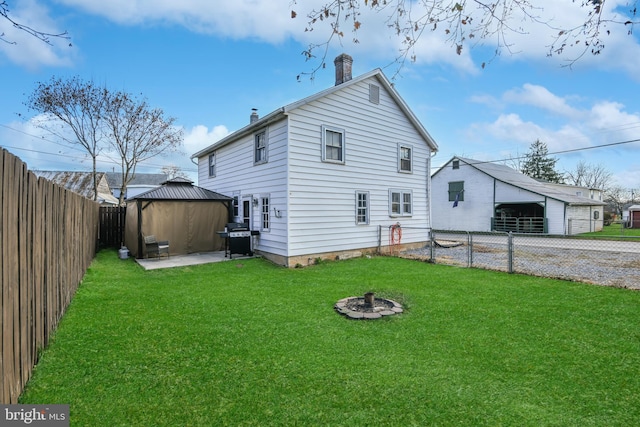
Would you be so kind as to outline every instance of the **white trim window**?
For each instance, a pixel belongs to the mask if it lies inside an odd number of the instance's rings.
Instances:
[[[345,130],[323,125],[322,128],[322,161],[343,164],[345,163]]]
[[[365,225],[369,224],[369,213],[370,209],[369,204],[370,204],[368,191],[356,191],[356,224],[361,225]]]
[[[267,143],[267,133],[266,129],[265,129],[255,134],[254,135],[254,164],[259,164],[266,163],[268,158]]]
[[[216,164],[215,153],[213,153],[208,156],[208,168],[209,176],[211,177],[215,177],[216,169]]]
[[[241,192],[239,191],[234,191],[233,194],[233,201],[232,205],[234,221],[239,217],[239,201]]]
[[[413,146],[405,144],[398,144],[398,172],[405,173],[412,173]]]
[[[389,215],[393,217],[402,216],[411,216],[413,211],[412,204],[412,190],[401,190],[389,189]]]
[[[261,231],[269,231],[270,227],[270,196],[266,195],[261,197]]]

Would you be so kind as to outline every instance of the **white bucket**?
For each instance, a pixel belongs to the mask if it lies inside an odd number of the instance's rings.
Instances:
[[[119,251],[119,258],[122,259],[128,259],[129,255],[129,252],[127,248],[126,247],[122,247]]]

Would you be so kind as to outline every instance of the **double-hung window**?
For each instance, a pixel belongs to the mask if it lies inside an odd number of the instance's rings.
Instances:
[[[411,190],[397,190],[393,189],[389,191],[389,197],[390,207],[389,205],[390,216],[411,216],[413,211],[412,206],[412,194]]]
[[[398,144],[398,171],[405,173],[411,173],[413,164],[412,163],[413,154],[413,150],[412,146],[404,144]]]
[[[345,130],[322,125],[322,161],[327,162],[338,163],[345,164]]]
[[[262,130],[254,135],[254,164],[259,164],[267,162],[267,130]]]
[[[215,177],[215,171],[216,173],[215,166],[215,153],[213,153],[208,156],[208,164],[209,176],[211,177]]]
[[[363,191],[356,191],[356,224],[369,224],[369,192]]]

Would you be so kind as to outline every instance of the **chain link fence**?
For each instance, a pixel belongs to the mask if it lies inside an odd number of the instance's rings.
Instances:
[[[601,285],[635,289],[640,289],[640,236],[615,236],[581,237],[540,235],[499,232],[483,233],[475,232],[409,229],[404,233],[428,235],[425,245],[394,252],[391,247],[391,253],[399,256],[420,259],[434,263],[494,270],[590,283]]]

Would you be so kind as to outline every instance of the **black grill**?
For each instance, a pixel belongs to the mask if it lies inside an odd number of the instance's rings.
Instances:
[[[252,256],[253,254],[251,246],[251,231],[246,223],[227,223],[226,226],[229,254],[231,259],[233,254],[236,254]]]

